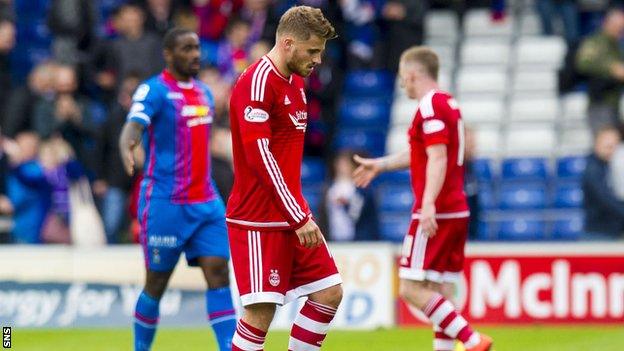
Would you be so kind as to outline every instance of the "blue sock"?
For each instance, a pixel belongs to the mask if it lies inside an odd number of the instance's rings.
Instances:
[[[232,301],[230,287],[222,287],[224,288],[211,289],[206,292],[207,310],[208,318],[214,331],[220,351],[230,351],[232,347],[231,344],[236,327],[236,316]]]
[[[134,327],[134,339],[135,351],[149,351],[155,335],[159,317],[159,301],[149,296],[143,291],[140,295],[137,302],[135,310]]]

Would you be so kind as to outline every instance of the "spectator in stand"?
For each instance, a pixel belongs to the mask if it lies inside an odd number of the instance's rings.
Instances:
[[[542,33],[545,35],[554,35],[555,32],[553,24],[555,23],[554,19],[559,18],[563,25],[564,37],[569,47],[572,47],[578,39],[579,35],[579,11],[576,0],[536,0],[535,3],[536,9],[539,15],[542,27]]]
[[[241,9],[240,16],[246,20],[251,25],[249,41],[251,43],[255,43],[263,39],[265,27],[270,9],[269,4],[270,4],[269,0],[245,0],[243,8]]]
[[[94,120],[89,108],[90,102],[88,98],[78,93],[78,80],[76,71],[72,66],[64,65],[59,65],[54,69],[55,75],[55,98],[51,101],[46,100],[35,109],[32,126],[34,131],[42,138],[46,139],[56,135],[60,136],[68,142],[76,153],[77,159],[91,172],[96,169],[94,149],[95,140],[99,126]]]
[[[224,80],[233,84],[238,77],[250,64],[248,51],[250,34],[251,27],[249,23],[240,18],[231,18],[225,33],[225,39],[219,45],[217,51],[216,64]]]
[[[340,0],[339,2],[342,10],[342,14],[345,22],[345,32],[348,42],[349,64],[351,68],[369,68],[372,64],[374,52],[374,46],[378,39],[379,29],[377,26],[377,20],[380,10],[379,5],[376,1],[366,0]]]
[[[9,198],[14,207],[14,225],[11,235],[13,243],[28,244],[41,243],[40,232],[50,204],[50,191],[45,183],[32,180],[43,175],[43,170],[37,158],[39,146],[39,137],[33,133],[25,132],[18,134],[14,142],[5,139],[3,146],[4,151],[9,157],[12,169],[9,173],[7,191]]]
[[[219,71],[216,67],[208,66],[203,68],[202,68],[198,76],[200,80],[208,86],[213,94],[215,113],[215,120],[213,123],[222,127],[229,127],[229,100],[231,92],[231,84],[223,79]]]
[[[35,66],[28,77],[27,84],[13,90],[9,95],[2,119],[4,134],[14,139],[18,133],[33,129],[33,117],[38,106],[54,99],[54,73],[56,66],[53,62],[47,62]]]
[[[624,36],[624,11],[620,9],[613,9],[606,14],[601,31],[586,39],[581,43],[576,60],[578,70],[587,77],[589,98],[588,117],[589,125],[594,135],[600,130],[606,127],[616,127],[620,125],[620,102],[624,80],[624,54],[620,48],[619,42]]]
[[[586,169],[583,178],[584,204],[586,222],[585,223],[585,232],[583,238],[589,240],[609,240],[621,238],[624,231],[624,201],[617,199],[609,179],[609,166],[621,138],[617,129],[607,127],[597,133],[593,152],[588,158]]]
[[[244,0],[215,0],[211,1],[207,0],[191,0],[191,3],[193,10],[200,21],[199,35],[202,40],[217,41],[221,39],[229,21],[230,17],[238,12],[242,6]]]
[[[164,66],[164,62],[162,58],[162,49],[161,40],[158,35],[144,30],[145,14],[140,6],[131,4],[127,4],[121,6],[117,11],[113,22],[116,29],[120,36],[112,41],[108,50],[108,54],[107,63],[105,71],[113,72],[117,78],[117,84],[120,84],[120,79],[127,76],[132,73],[137,73],[143,76],[150,76],[156,74],[161,71]]]
[[[110,110],[99,137],[97,152],[97,179],[93,184],[93,190],[96,196],[101,199],[101,211],[108,243],[119,243],[121,239],[121,233],[124,229],[127,215],[128,198],[132,184],[132,179],[124,171],[118,146],[119,137],[132,103],[132,96],[142,79],[138,74],[131,74],[122,81],[117,100]]]
[[[7,187],[9,172],[9,161],[6,152],[3,151],[2,144],[4,143],[4,139],[2,135],[0,135],[0,218],[9,218],[13,213],[14,208],[12,203],[8,196]],[[0,226],[0,244],[9,242],[10,238],[10,226]]]
[[[319,211],[319,223],[323,232],[328,236],[327,240],[336,241],[366,241],[379,240],[379,228],[376,204],[373,192],[369,189],[361,189],[356,187],[352,177],[353,172],[357,166],[353,160],[354,152],[350,151],[341,151],[335,158],[332,165],[332,181],[324,193],[320,209],[311,209]]]
[[[380,41],[380,52],[377,56],[381,58],[380,66],[393,72],[397,72],[400,56],[403,51],[412,46],[422,44],[424,39],[424,20],[429,4],[429,0],[392,0],[385,3],[381,11],[381,33],[383,33],[384,39]]]
[[[8,98],[11,88],[10,54],[15,45],[15,25],[11,21],[0,18],[0,91],[3,93],[0,93],[0,122],[3,122],[4,117],[1,112],[4,111],[6,100]]]
[[[60,62],[67,64],[75,65],[86,62],[87,56],[95,43],[95,29],[97,14],[97,3],[93,0],[52,0],[48,14],[48,26],[54,37],[52,45],[53,56]]]
[[[172,0],[146,0],[146,18],[145,27],[147,31],[155,33],[162,37],[169,29],[173,27],[173,12],[174,4]]]

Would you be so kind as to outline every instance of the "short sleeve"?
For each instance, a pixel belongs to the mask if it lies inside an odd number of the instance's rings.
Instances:
[[[259,85],[254,86],[252,81],[252,88],[248,89],[241,89],[235,93],[240,94],[237,98],[238,108],[236,110],[237,116],[235,116],[239,123],[243,142],[255,142],[259,139],[266,138],[270,139],[272,134],[270,122],[270,118],[272,95],[272,91],[269,84]]]
[[[450,108],[449,104],[451,99],[448,100],[444,99],[439,99],[434,97],[432,100],[432,106],[431,115],[423,119],[422,130],[423,139],[426,147],[437,144],[449,144],[448,115]]]
[[[146,83],[142,83],[136,90],[132,98],[133,102],[127,117],[127,121],[133,121],[146,126],[150,125],[162,102],[157,90],[152,86]]]

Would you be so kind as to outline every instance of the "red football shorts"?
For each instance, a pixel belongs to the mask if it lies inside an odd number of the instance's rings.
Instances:
[[[417,280],[426,280],[440,283],[445,282],[454,282],[459,279],[463,270],[464,260],[464,249],[468,233],[469,218],[454,218],[450,219],[437,219],[438,229],[437,234],[430,238],[423,234],[418,219],[413,219],[408,232],[404,240],[401,255],[399,273],[400,279]]]
[[[331,253],[325,243],[316,248],[308,249],[300,245],[298,238],[294,231],[258,231],[241,229],[233,226],[228,226],[231,257],[237,284],[243,306],[259,303],[273,303],[282,305],[300,297],[337,285],[342,282]]]

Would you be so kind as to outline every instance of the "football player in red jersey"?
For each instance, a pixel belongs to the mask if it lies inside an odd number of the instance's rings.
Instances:
[[[439,90],[437,80],[439,65],[438,57],[431,49],[424,47],[414,47],[405,51],[401,57],[399,73],[402,85],[406,90],[408,96],[419,101],[418,109],[409,131],[409,150],[396,154],[374,159],[366,159],[356,156],[356,160],[360,165],[353,174],[357,186],[365,187],[381,172],[410,168],[411,174],[411,184],[415,199],[412,212],[412,222],[404,241],[399,270],[400,284],[400,293],[404,300],[424,312],[434,325],[434,351],[454,351],[454,339],[461,341],[468,351],[489,351],[493,342],[488,336],[475,332],[450,302],[453,296],[454,282],[458,280],[463,269],[465,243],[467,238],[469,211],[464,190],[464,129],[458,105],[450,94]]]
[[[282,17],[277,28],[276,43],[272,50],[253,64],[240,76],[233,89],[230,104],[230,112],[235,178],[226,213],[234,271],[244,311],[233,339],[233,350],[263,350],[266,333],[274,316],[276,306],[303,296],[309,297],[295,320],[289,342],[289,350],[319,350],[342,297],[341,278],[321,232],[313,219],[308,205],[302,195],[300,176],[305,131],[307,124],[307,104],[303,77],[308,76],[321,61],[326,41],[335,37],[335,30],[319,9],[303,6],[290,8]]]

